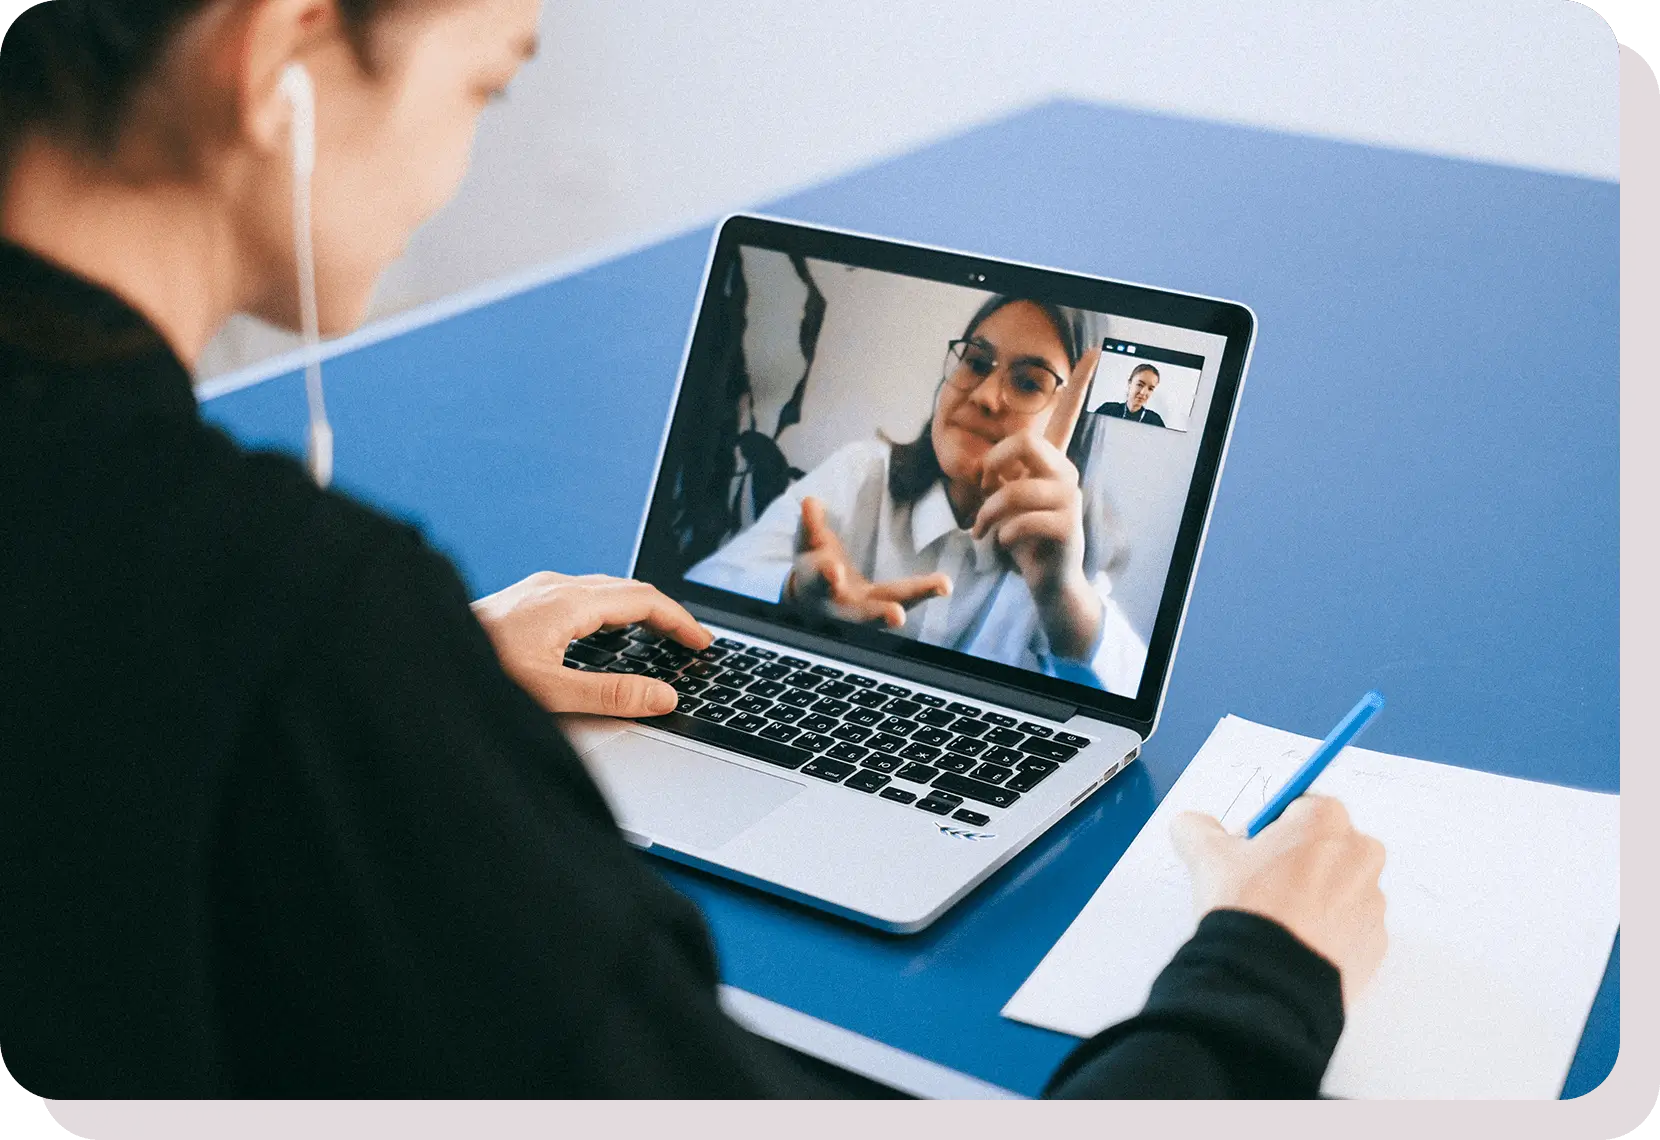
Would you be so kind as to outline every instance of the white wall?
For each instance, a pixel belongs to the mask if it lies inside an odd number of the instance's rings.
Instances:
[[[1568,0],[971,0],[945,6],[934,0],[635,0],[548,0],[544,54],[484,125],[473,174],[456,204],[425,231],[387,278],[375,311],[384,316],[524,268],[698,222],[821,180],[1062,92],[1169,112],[1605,178],[1617,176],[1616,60],[1611,33],[1593,12]],[[290,343],[242,321],[213,347],[201,369],[208,376],[260,358]]]

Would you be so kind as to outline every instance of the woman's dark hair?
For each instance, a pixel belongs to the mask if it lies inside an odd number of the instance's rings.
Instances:
[[[891,443],[888,490],[896,505],[915,504],[944,477],[932,439],[932,418],[913,442]],[[987,300],[969,321],[961,338],[971,339],[987,319],[1005,307],[1018,302],[1034,305],[1044,313],[1062,342],[1070,366],[1075,366],[1082,355],[1099,339],[1096,315],[1038,300],[1008,295],[996,295]],[[1085,493],[1084,524],[1086,540],[1085,569],[1092,575],[1102,570],[1116,571],[1128,560],[1128,553],[1117,518],[1104,496]],[[1094,418],[1084,409],[1067,450],[1068,457],[1082,474],[1093,440]]]
[[[26,136],[36,133],[106,158],[120,137],[134,96],[160,63],[172,39],[190,19],[208,6],[209,0],[47,0],[17,16],[0,45],[0,192],[16,149]],[[402,0],[335,0],[342,20],[364,65],[368,66],[368,31],[375,18]]]

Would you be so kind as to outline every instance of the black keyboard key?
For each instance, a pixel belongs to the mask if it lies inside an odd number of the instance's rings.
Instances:
[[[746,733],[758,732],[765,727],[768,722],[758,715],[740,712],[727,722],[727,727]]]
[[[656,645],[665,640],[664,636],[652,630],[642,627],[634,627],[628,631],[628,636],[631,641],[639,644]]]
[[[958,702],[953,702],[947,706],[947,710],[961,716],[970,717],[977,717],[984,711],[976,707]]]
[[[913,693],[910,698],[920,704],[933,708],[943,709],[947,702],[942,698],[927,694],[917,693]]]
[[[712,645],[716,648],[738,651],[748,649],[748,646],[743,643],[730,638],[718,638]]]
[[[624,657],[618,657],[606,667],[606,671],[613,673],[640,675],[644,675],[652,666],[642,661]]]
[[[943,746],[953,739],[952,733],[940,728],[922,728],[913,734],[912,739],[921,744],[932,746]]]
[[[700,679],[711,679],[723,671],[718,665],[705,661],[696,661],[684,670],[685,675]]]
[[[868,749],[849,743],[844,742],[836,745],[828,751],[827,755],[834,759],[850,763],[858,763],[866,758],[870,754]]]
[[[884,683],[877,686],[877,691],[890,696],[903,698],[911,696],[911,690],[895,684],[889,683]]]
[[[993,728],[985,734],[984,739],[993,744],[1008,747],[1017,745],[1026,738],[1023,734],[1010,728],[998,726]]]
[[[872,730],[855,724],[841,723],[829,734],[837,739],[857,743],[861,743],[871,737]]]
[[[723,669],[720,673],[710,679],[715,683],[740,690],[753,682],[753,678],[748,674],[735,670]]]
[[[785,705],[774,705],[766,714],[770,720],[787,724],[795,724],[808,714],[803,710]]]
[[[1024,761],[1032,759],[1025,754],[1006,747],[994,747],[982,756],[985,761],[1009,767],[1017,767]]]
[[[808,671],[803,670],[794,673],[785,679],[790,685],[806,689],[814,688],[825,679]]]
[[[938,727],[951,725],[958,719],[956,715],[940,709],[922,709],[915,718],[925,724]]]
[[[1022,771],[1032,771],[1037,772],[1041,775],[1047,775],[1058,769],[1059,765],[1051,761],[1030,757],[1022,756],[1016,766]]]
[[[689,715],[694,713],[703,706],[704,702],[696,698],[682,695],[677,704],[677,712]]]
[[[733,703],[733,707],[740,711],[757,715],[765,714],[772,706],[771,702],[755,696],[746,695]]]
[[[881,797],[902,804],[909,804],[915,801],[916,797],[915,793],[897,787],[891,787],[882,789]]]
[[[668,668],[682,669],[696,660],[696,654],[678,645],[666,645],[659,648],[659,663]]]
[[[834,699],[826,698],[820,700],[812,706],[813,711],[831,717],[839,717],[848,711],[851,706],[845,701]]]
[[[747,673],[761,665],[760,660],[748,654],[743,654],[726,659],[724,663],[727,668]]]
[[[1080,750],[1088,747],[1093,742],[1089,738],[1066,732],[1060,732],[1055,735],[1054,740],[1058,743]]]
[[[615,654],[577,642],[567,646],[564,662],[568,665],[579,665],[599,668],[604,666],[614,659]]]
[[[816,665],[811,667],[811,672],[826,678],[837,679],[843,677],[843,671],[824,665]]]
[[[940,799],[930,795],[917,803],[915,806],[920,809],[938,815],[948,815],[962,800],[956,800]]]
[[[1058,762],[1066,762],[1078,753],[1076,748],[1053,741],[1038,739],[1029,739],[1020,746],[1020,750],[1030,755]]]
[[[974,778],[995,784],[1001,784],[1014,774],[1014,770],[1003,766],[986,763],[981,765],[970,774]]]
[[[821,715],[809,715],[799,722],[804,729],[817,733],[828,733],[838,726],[838,722],[834,718]]]
[[[910,743],[899,753],[903,758],[924,763],[931,762],[940,755],[939,749],[922,744]]]
[[[720,662],[730,655],[731,651],[717,646],[712,646],[701,651],[697,654],[698,658],[706,662]]]
[[[846,781],[843,786],[866,793],[875,793],[891,782],[891,777],[872,770],[865,770],[858,773]]]
[[[981,718],[996,726],[1006,728],[1014,728],[1017,724],[1016,718],[996,713],[986,712],[981,714]]]
[[[912,700],[896,699],[889,702],[885,707],[885,711],[894,716],[901,717],[914,717],[923,707]]]
[[[795,741],[796,747],[812,752],[823,752],[838,742],[827,736],[814,732],[808,732]]]
[[[977,757],[986,751],[989,746],[984,741],[966,736],[959,736],[954,739],[946,746],[948,751],[961,755],[972,757]]]
[[[932,762],[935,766],[948,771],[963,774],[970,772],[979,762],[974,758],[951,753],[944,753]]]
[[[849,674],[844,678],[846,682],[865,689],[874,688],[877,684],[876,679],[856,674]]]
[[[732,709],[722,705],[714,704],[706,704],[694,713],[695,719],[720,724],[738,714]]]
[[[748,648],[749,655],[760,659],[763,661],[772,661],[777,659],[779,655],[775,651],[753,647]]]
[[[878,753],[871,753],[861,760],[862,766],[884,773],[894,773],[901,765],[901,761],[895,757]]]
[[[956,721],[951,727],[952,731],[964,736],[976,737],[983,736],[991,726],[982,720],[965,717]]]
[[[711,687],[708,682],[683,676],[672,682],[674,688],[679,692],[685,695],[697,695]]]
[[[1033,735],[1045,738],[1050,738],[1053,734],[1053,730],[1044,726],[1028,722],[1022,722],[1018,727],[1024,732]]]
[[[879,733],[866,742],[868,746],[880,752],[887,753],[896,753],[906,745],[904,738],[885,733]]]
[[[839,699],[844,699],[859,691],[856,687],[843,681],[829,681],[819,686],[817,691],[821,696]]]
[[[749,694],[764,698],[774,698],[786,691],[786,686],[779,682],[771,680],[757,680],[749,685],[746,690]]]
[[[1004,784],[1006,788],[1019,792],[1026,792],[1035,787],[1050,774],[1050,771],[1027,769],[1023,769],[1017,773]]]
[[[857,770],[854,765],[823,757],[817,757],[800,769],[802,773],[833,783],[838,783]]]
[[[898,771],[897,776],[901,779],[920,784],[928,784],[941,774],[939,770],[920,763],[912,763]]]
[[[718,746],[739,754],[785,768],[797,769],[811,759],[810,753],[783,743],[736,731],[717,722],[720,718],[731,715],[731,710],[718,706],[706,706],[691,717],[678,713],[644,722],[660,729]],[[711,712],[718,714],[712,724],[705,715]]]
[[[802,734],[800,729],[787,724],[772,722],[758,734],[763,738],[784,743],[789,743]]]
[[[737,690],[723,686],[715,686],[702,695],[704,699],[718,704],[729,705],[742,698],[743,694]]]
[[[952,818],[977,827],[983,827],[990,823],[990,817],[967,809],[960,809],[953,814]]]
[[[628,647],[631,643],[625,633],[615,631],[600,631],[582,639],[581,643],[604,652],[617,653]]]
[[[679,676],[674,672],[660,666],[649,666],[642,675],[655,680],[671,683]]]
[[[857,691],[850,699],[855,705],[868,709],[879,709],[890,699],[872,689]]]
[[[809,668],[811,663],[807,660],[792,656],[782,656],[778,658],[778,664],[791,667],[792,669],[804,670]]]
[[[907,736],[920,727],[916,722],[907,720],[900,717],[889,717],[878,725],[879,729],[884,732],[900,736]]]
[[[1018,791],[979,781],[956,773],[945,773],[935,780],[933,786],[938,791],[944,791],[996,807],[1002,808],[1010,806],[1019,799]]]
[[[885,719],[882,713],[876,710],[855,707],[847,712],[844,716],[844,720],[856,724],[867,727],[874,727]]]
[[[753,672],[758,676],[770,681],[779,681],[790,676],[795,670],[789,666],[778,662],[770,662],[759,667]]]
[[[789,688],[779,698],[782,703],[799,708],[803,708],[811,704],[818,699],[815,693],[799,688]]]

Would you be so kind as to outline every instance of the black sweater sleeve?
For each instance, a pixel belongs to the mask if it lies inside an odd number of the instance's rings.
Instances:
[[[365,555],[354,587],[305,638],[224,793],[213,911],[220,956],[216,982],[227,1044],[223,1091],[239,1097],[695,1097],[814,1096],[824,1091],[776,1047],[744,1030],[720,1011],[712,946],[695,911],[621,841],[607,807],[552,718],[505,676],[449,565],[402,533]]]
[[[1344,1024],[1338,970],[1275,922],[1242,911],[1220,910],[1205,916],[1195,934],[1154,982],[1146,1007],[1138,1016],[1106,1030],[1071,1054],[1052,1078],[1046,1095],[1062,1098],[1305,1098],[1315,1096]]]

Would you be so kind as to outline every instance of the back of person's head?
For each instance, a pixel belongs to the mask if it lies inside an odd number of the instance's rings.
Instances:
[[[284,75],[304,67],[316,109],[314,233],[324,332],[339,332],[360,322],[380,272],[402,252],[414,230],[452,196],[466,170],[478,115],[534,51],[541,0],[48,0],[17,17],[0,49],[0,218],[15,219],[24,209],[50,210],[67,196],[92,202],[101,188],[132,194],[160,187],[183,213],[179,228],[224,234],[220,259],[247,279],[247,308],[278,323],[294,326],[291,200],[297,111]]]

